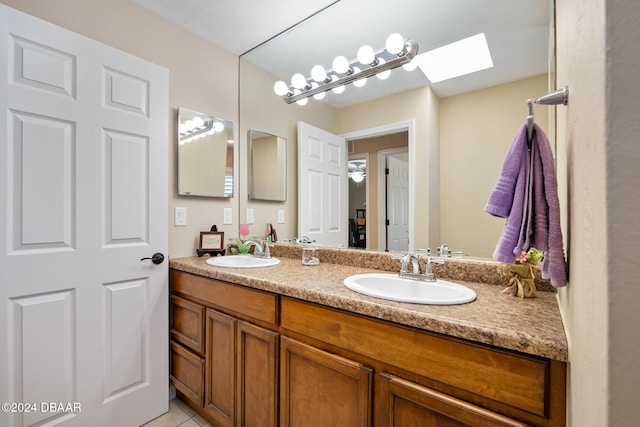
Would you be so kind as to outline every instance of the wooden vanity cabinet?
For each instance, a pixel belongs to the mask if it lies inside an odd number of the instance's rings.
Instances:
[[[281,297],[280,333],[283,341],[292,338],[316,350],[336,355],[371,368],[373,375],[373,422],[365,425],[407,427],[419,425],[457,426],[521,426],[558,427],[565,425],[565,384],[566,367],[564,363],[492,347],[371,318],[332,308],[287,297]],[[285,374],[281,373],[281,393],[285,390]],[[281,365],[282,370],[286,364],[283,353]],[[284,396],[280,407],[286,404]]]
[[[184,401],[214,426],[241,426],[276,427],[278,418],[278,336],[277,327],[278,299],[277,295],[170,269],[171,305],[171,336],[170,381]],[[199,332],[190,327],[180,327],[181,333],[174,333],[175,325],[184,325],[187,318],[195,318],[193,313],[202,308],[202,322],[192,321],[202,326]],[[202,352],[194,351],[196,336],[202,336]],[[201,379],[200,390],[193,390],[196,374]],[[195,368],[195,360],[199,361],[198,369]],[[181,330],[189,330],[188,334]]]
[[[171,333],[172,381],[185,401],[214,426],[300,426],[411,427],[419,425],[492,427],[497,426],[561,427],[566,425],[565,412],[566,363],[438,334],[300,300],[171,270],[172,313],[196,319],[199,308],[203,308],[204,353],[192,350],[197,346],[199,333],[186,326],[176,327],[181,333]],[[197,372],[202,372],[202,383],[197,381]],[[172,325],[185,325],[173,319]]]

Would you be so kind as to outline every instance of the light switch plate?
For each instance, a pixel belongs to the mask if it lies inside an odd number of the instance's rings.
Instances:
[[[232,224],[233,223],[232,218],[232,208],[224,208],[223,211],[223,224],[228,225]]]
[[[174,225],[177,226],[186,226],[187,224],[187,208],[185,207],[175,207],[174,214]]]
[[[278,209],[278,223],[280,224],[284,224],[285,222],[285,213],[284,209]]]
[[[251,208],[247,208],[245,217],[247,225],[248,224],[253,224],[254,222],[254,210]]]

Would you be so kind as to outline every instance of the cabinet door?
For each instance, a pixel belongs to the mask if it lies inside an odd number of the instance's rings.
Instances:
[[[203,405],[204,389],[204,361],[201,357],[179,345],[174,342],[170,342],[170,383],[178,390],[200,407]]]
[[[275,427],[277,423],[277,333],[239,320],[237,331],[237,398],[236,406],[237,410],[236,425],[246,427]]]
[[[326,352],[286,337],[281,337],[281,404],[280,425],[284,427],[312,427],[341,426],[360,427],[369,426],[371,422],[372,382],[372,371],[369,367],[337,355]]]
[[[379,379],[378,398],[377,427],[406,427],[423,426],[456,427],[468,426],[479,427],[525,427],[526,424],[428,388],[383,372]]]
[[[206,345],[205,400],[205,411],[214,421],[216,425],[232,427],[235,423],[235,396],[236,392],[235,373],[235,341],[237,320],[231,317],[207,308],[205,325]]]
[[[181,343],[200,354],[204,354],[204,341],[203,336],[205,307],[201,305],[192,302],[172,294],[170,309],[170,334],[172,339]]]

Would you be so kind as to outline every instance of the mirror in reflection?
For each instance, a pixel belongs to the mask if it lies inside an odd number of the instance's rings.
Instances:
[[[249,198],[255,200],[278,201],[286,201],[287,149],[286,139],[281,137],[254,129],[250,129],[248,134],[249,168],[248,174],[249,184]]]
[[[226,120],[185,108],[179,106],[178,113],[178,194],[185,196],[222,197],[228,198],[233,197],[233,170],[234,142],[233,123]]]

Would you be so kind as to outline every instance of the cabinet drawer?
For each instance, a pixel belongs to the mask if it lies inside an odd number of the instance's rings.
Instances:
[[[379,378],[380,382],[378,389],[378,427],[411,427],[419,425],[435,425],[487,427],[526,427],[527,425],[519,421],[469,403],[437,391],[386,373],[382,373]]]
[[[170,334],[172,339],[181,343],[200,354],[204,353],[204,319],[205,307],[201,305],[187,300],[173,294],[170,299],[171,300],[170,313]]]
[[[204,402],[204,383],[205,363],[204,359],[178,344],[174,342],[170,342],[170,383],[178,390],[200,407],[202,407]]]
[[[224,282],[171,269],[170,274],[171,292],[182,294],[201,301],[206,305],[213,307],[221,311],[232,314],[239,318],[253,321],[259,324],[277,326],[278,314],[278,296],[274,294]]]
[[[324,342],[408,371],[418,375],[541,417],[548,416],[550,360],[508,352],[412,328],[399,326],[386,322],[284,297],[281,301],[281,327]]]

